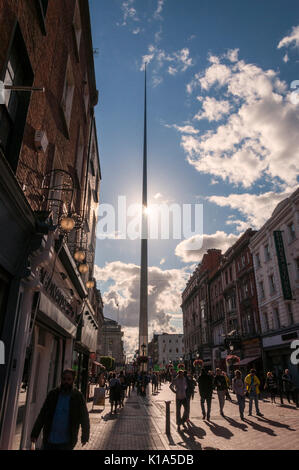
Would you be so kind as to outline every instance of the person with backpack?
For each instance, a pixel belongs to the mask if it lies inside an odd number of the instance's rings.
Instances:
[[[199,391],[201,399],[201,405],[203,418],[205,421],[206,415],[209,422],[210,420],[211,407],[213,390],[214,380],[213,376],[208,373],[205,369],[202,369],[201,375],[198,378],[198,383]],[[207,404],[207,412],[206,414],[205,405],[205,401]]]
[[[242,378],[241,371],[236,369],[235,374],[235,375],[232,381],[232,387],[233,391],[236,395],[239,407],[240,416],[241,420],[244,420],[245,401],[246,391],[246,386]]]

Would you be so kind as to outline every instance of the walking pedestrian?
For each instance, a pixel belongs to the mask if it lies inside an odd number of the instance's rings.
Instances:
[[[224,417],[224,412],[223,412],[226,394],[227,392],[227,383],[225,378],[222,372],[218,367],[216,370],[216,374],[214,380],[214,388],[216,388],[218,396],[220,410],[220,414]]]
[[[259,388],[260,382],[259,378],[256,376],[256,372],[255,369],[251,369],[249,374],[246,376],[245,381],[246,386],[249,397],[249,416],[252,416],[252,405],[254,400],[256,411],[257,416],[263,416],[259,409],[258,396],[260,392]]]
[[[35,443],[43,429],[43,450],[72,450],[77,443],[80,424],[82,429],[81,442],[83,446],[89,441],[90,425],[88,412],[84,398],[81,392],[74,388],[75,372],[71,369],[66,369],[62,374],[61,383],[60,387],[50,391],[34,424],[31,434],[31,441]]]
[[[241,420],[244,420],[245,400],[246,391],[246,387],[244,382],[242,378],[241,371],[236,369],[235,374],[235,375],[232,381],[232,387],[233,391],[236,395],[239,407],[240,416]]]
[[[226,399],[230,401],[231,403],[232,401],[231,397],[229,393],[230,383],[229,377],[227,376],[226,372],[223,371],[222,374],[224,375],[227,385],[226,395]]]
[[[272,372],[270,371],[268,372],[267,373],[267,377],[265,383],[265,390],[267,390],[270,394],[271,399],[271,403],[275,403],[275,399],[277,392],[277,381]]]
[[[288,369],[287,368],[282,376],[283,389],[284,393],[285,394],[289,404],[291,403],[290,400],[290,396],[292,396],[293,400],[295,403],[296,405],[296,399],[294,399],[294,395],[295,387],[293,383],[292,378],[290,374]]]
[[[111,410],[110,415],[112,415],[113,413],[113,405],[114,407],[114,414],[118,414],[117,413],[117,407],[121,402],[121,397],[122,387],[119,381],[116,377],[116,373],[113,373],[112,376],[109,381],[109,402],[110,400]]]
[[[196,383],[191,375],[191,373],[187,373],[187,371],[184,371],[184,377],[185,377],[187,381],[186,398],[186,422],[189,422],[190,420],[190,404],[192,396],[192,393],[194,396],[194,389],[196,385]]]
[[[203,418],[205,421],[206,415],[208,422],[210,419],[211,407],[213,390],[214,380],[213,376],[206,372],[206,371],[203,367],[201,374],[198,378],[198,383],[199,391],[201,399],[201,406]],[[205,401],[207,404],[207,411],[206,413],[205,406]]]
[[[172,380],[174,381],[170,384],[170,388],[176,395],[176,417],[177,429],[180,433],[180,428],[181,424],[186,427],[185,423],[187,419],[187,398],[186,391],[188,386],[187,381],[184,375],[184,370],[180,369],[177,376]],[[183,416],[181,418],[181,409],[182,405],[184,410]]]

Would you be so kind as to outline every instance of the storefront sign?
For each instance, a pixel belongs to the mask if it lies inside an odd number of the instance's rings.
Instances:
[[[280,231],[275,231],[273,232],[277,255],[280,274],[281,283],[284,297],[285,300],[292,300],[292,294],[289,277],[287,264],[284,247],[283,243],[282,232]]]
[[[52,280],[48,272],[43,268],[41,268],[40,273],[40,280],[43,286],[45,291],[62,311],[68,316],[74,317],[75,313],[70,303],[69,303],[61,289],[60,290]]]

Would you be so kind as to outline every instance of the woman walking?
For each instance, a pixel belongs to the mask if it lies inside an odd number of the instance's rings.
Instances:
[[[244,420],[245,400],[246,390],[246,386],[242,378],[241,373],[239,370],[235,370],[235,375],[232,381],[232,385],[233,391],[236,395],[239,407],[240,415],[241,420]]]
[[[275,400],[275,399],[277,392],[277,381],[272,372],[268,371],[270,372],[267,372],[267,376],[265,385],[265,389],[268,391],[269,391],[271,398],[271,403],[276,403]]]

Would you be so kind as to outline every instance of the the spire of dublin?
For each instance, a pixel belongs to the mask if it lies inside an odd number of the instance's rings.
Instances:
[[[147,100],[146,85],[147,87],[146,78],[146,63],[145,65],[145,84],[144,107],[144,135],[143,158],[143,179],[142,202],[142,222],[141,245],[141,258],[140,281],[140,302],[139,325],[139,356],[148,356],[148,224],[147,201]],[[147,370],[147,363],[143,363],[142,366],[143,370]]]

